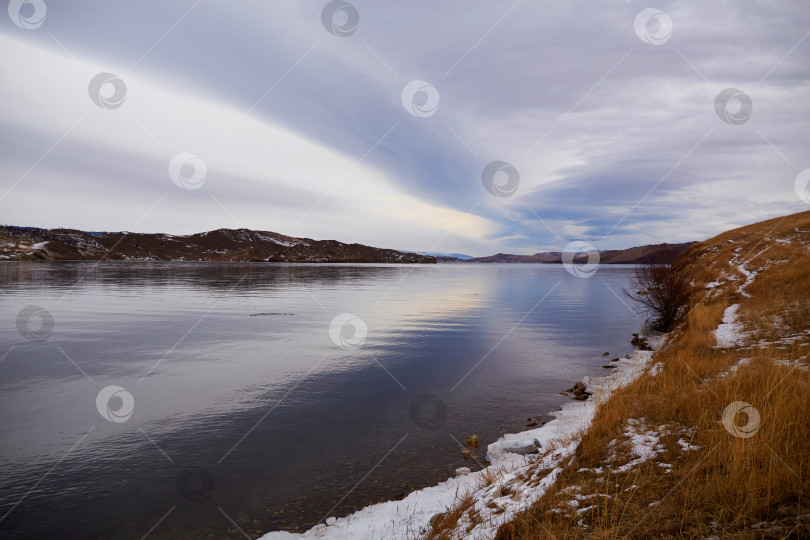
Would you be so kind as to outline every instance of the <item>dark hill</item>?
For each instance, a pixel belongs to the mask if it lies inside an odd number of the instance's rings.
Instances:
[[[359,244],[348,244],[332,240],[317,240],[291,237],[271,232],[242,229],[224,229],[182,236],[177,235],[118,232],[91,233],[70,229],[45,229],[26,227],[0,226],[0,260],[33,261],[99,260],[170,261],[276,262],[381,263],[436,263],[435,257],[372,247]]]

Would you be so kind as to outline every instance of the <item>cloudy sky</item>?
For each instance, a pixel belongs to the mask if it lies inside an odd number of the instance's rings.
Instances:
[[[485,254],[563,249],[570,241],[584,241],[605,250],[657,242],[701,240],[734,226],[810,208],[797,185],[797,174],[810,167],[810,12],[805,1],[633,1],[585,2],[448,0],[403,2],[280,0],[140,2],[12,0],[0,25],[0,123],[0,222],[19,225],[184,234],[223,227],[245,227],[321,239],[330,238],[398,249]]]

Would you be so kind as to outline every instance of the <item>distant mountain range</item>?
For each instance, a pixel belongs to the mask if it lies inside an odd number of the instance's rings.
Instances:
[[[316,263],[436,263],[435,257],[330,240],[321,241],[312,239],[291,237],[271,232],[242,229],[222,229],[190,235],[151,234],[122,232],[86,232],[70,229],[46,229],[26,227],[0,226],[0,260],[31,261],[107,260],[154,261],[287,262]]]
[[[357,244],[348,244],[333,240],[317,240],[287,236],[272,232],[243,229],[221,229],[189,235],[154,234],[122,232],[88,232],[71,229],[46,229],[30,227],[0,226],[0,260],[15,261],[129,260],[138,261],[287,262],[316,263],[562,263],[562,252],[544,252],[531,255],[498,254],[486,257],[471,257],[463,254],[417,253],[378,248]],[[677,256],[694,242],[677,244],[660,244],[600,252],[600,264],[626,264],[643,263],[654,253],[664,250]],[[588,255],[582,254],[575,261],[585,260]]]
[[[652,254],[664,251],[674,258],[691,246],[694,242],[671,244],[665,243],[635,247],[622,250],[612,250],[600,251],[600,264],[637,264],[647,262]],[[499,253],[495,255],[484,257],[462,259],[450,256],[436,256],[437,262],[446,263],[562,263],[562,252],[541,252],[530,255],[520,255]],[[587,259],[587,254],[577,255],[574,260],[578,262]]]

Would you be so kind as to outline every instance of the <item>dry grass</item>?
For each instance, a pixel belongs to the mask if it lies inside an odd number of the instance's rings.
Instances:
[[[574,459],[566,466],[555,484],[528,510],[499,529],[498,540],[548,538],[647,538],[651,537],[796,538],[810,536],[810,377],[809,369],[810,334],[810,211],[730,231],[693,247],[684,255],[697,261],[696,293],[687,316],[670,335],[665,346],[653,359],[662,366],[657,374],[645,374],[601,405],[591,427],[582,438]],[[757,431],[749,438],[733,436],[721,421],[727,405],[737,401],[752,404],[762,417]],[[727,350],[715,347],[714,333],[727,307],[739,303],[739,317],[746,333],[742,346]],[[623,468],[636,458],[629,436],[647,432],[658,434],[655,456]],[[735,426],[746,423],[747,415],[737,414]],[[697,449],[683,449],[685,444],[695,445]]]
[[[456,503],[444,513],[438,514],[431,519],[431,528],[424,540],[449,540],[451,532],[455,530],[459,521],[465,513],[470,512],[475,502],[471,493],[467,493],[457,497]],[[471,521],[475,520],[475,516],[470,516]]]

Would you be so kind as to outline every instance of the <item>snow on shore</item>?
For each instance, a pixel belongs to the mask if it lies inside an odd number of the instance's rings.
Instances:
[[[459,469],[457,476],[437,485],[416,491],[399,501],[390,501],[372,505],[340,519],[328,518],[328,525],[322,523],[303,533],[273,532],[265,534],[260,540],[327,539],[379,540],[416,538],[429,530],[431,518],[451,508],[465,493],[471,493],[474,501],[471,511],[479,517],[475,524],[470,523],[467,513],[460,519],[452,538],[492,539],[499,526],[530,506],[554,483],[561,470],[561,463],[576,451],[578,438],[594,418],[596,407],[614,391],[634,380],[644,371],[652,356],[652,351],[635,351],[633,359],[621,359],[609,375],[582,380],[593,394],[587,401],[572,401],[554,414],[555,418],[544,425],[524,432],[506,435],[488,446],[488,458],[491,464],[486,470],[471,472],[465,468]]]
[[[739,304],[734,304],[725,309],[722,321],[714,332],[715,337],[718,347],[725,348],[735,347],[741,344],[743,336],[742,333],[742,326],[737,319],[737,312],[739,308]]]

